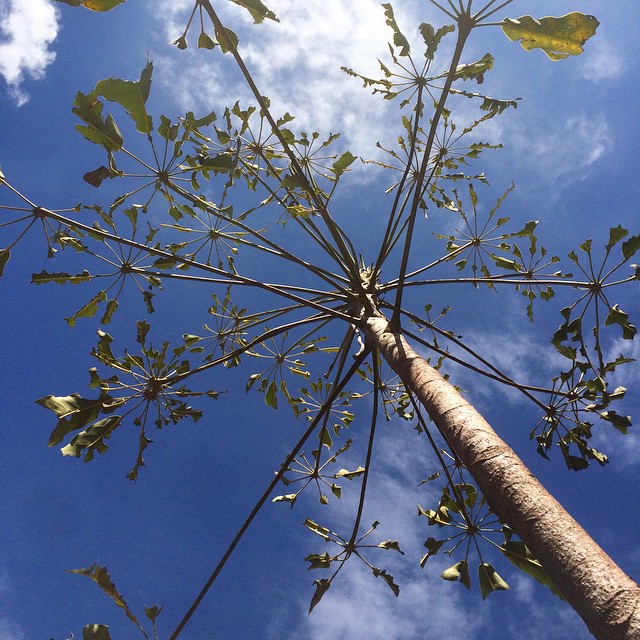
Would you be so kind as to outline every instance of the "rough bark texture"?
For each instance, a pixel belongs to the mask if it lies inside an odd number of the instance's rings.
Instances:
[[[412,349],[401,335],[388,332],[385,318],[370,318],[367,323],[367,338],[370,345],[378,348],[385,359],[415,395],[444,434],[479,486],[494,512],[514,529],[531,550],[568,601],[582,618],[593,635],[602,640],[640,640],[640,587],[622,571],[582,528],[544,488],[513,451],[494,431],[478,412],[434,369]]]

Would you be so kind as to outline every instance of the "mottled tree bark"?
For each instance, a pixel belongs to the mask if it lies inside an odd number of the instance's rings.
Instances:
[[[513,451],[494,431],[473,406],[462,397],[453,386],[411,348],[402,336],[387,331],[387,320],[378,317],[367,320],[367,340],[370,345],[380,350],[383,357],[400,376],[408,389],[414,394],[447,439],[484,494],[491,508],[502,521],[509,524],[529,548],[568,601],[582,618],[593,635],[602,640],[640,640],[640,587],[624,573],[584,530],[545,489]]]

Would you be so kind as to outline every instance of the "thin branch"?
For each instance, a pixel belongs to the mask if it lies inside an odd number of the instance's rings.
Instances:
[[[379,398],[380,392],[379,388],[380,380],[380,376],[378,359],[376,353],[372,359],[374,392],[368,443],[365,464],[365,470],[363,474],[358,506],[354,525],[350,539],[347,546],[347,553],[349,554],[354,550],[356,542],[364,507],[368,479],[371,467],[371,463],[377,420]]]
[[[399,275],[398,286],[394,308],[390,323],[390,330],[395,331],[400,331],[400,319],[402,304],[402,296],[409,255],[412,244],[413,231],[421,196],[421,186],[424,180],[430,159],[437,128],[440,120],[449,91],[453,83],[465,43],[473,27],[473,22],[469,22],[458,20],[458,36],[456,46],[436,110],[432,119],[420,169],[415,182],[414,194],[405,241]]]
[[[333,402],[338,396],[342,390],[357,371],[368,352],[365,352],[359,356],[345,375],[333,389],[325,404],[283,462],[279,470],[242,525],[221,559],[216,566],[211,575],[187,612],[171,635],[169,640],[175,640],[181,632],[196,610],[231,556],[236,547],[274,489],[281,480],[283,475],[298,453],[315,430],[319,422],[330,409]]]
[[[71,220],[54,212],[37,206],[37,212],[73,228],[80,229],[88,234],[111,240],[121,244],[139,249],[153,255],[166,258],[194,268],[209,272],[227,279],[232,284],[260,288],[276,295],[314,308],[349,322],[353,322],[354,318],[336,309],[328,308],[316,303],[312,300],[306,299],[284,290],[280,290],[277,284],[264,283],[254,279],[234,273],[184,257],[179,256],[167,251],[140,243],[134,240],[115,235],[109,232]]]
[[[311,185],[290,146],[280,130],[268,107],[266,102],[257,87],[248,69],[233,42],[227,36],[225,28],[209,0],[198,0],[208,14],[221,38],[225,39],[226,46],[235,59],[238,66],[265,116],[269,122],[274,133],[282,145],[285,152],[289,158],[294,172],[301,181],[310,198],[316,206],[339,250],[344,262],[341,266],[347,275],[358,273],[358,265],[354,250],[348,237],[331,216],[325,205]]]

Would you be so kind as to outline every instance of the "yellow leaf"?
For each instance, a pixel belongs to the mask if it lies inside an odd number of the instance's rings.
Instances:
[[[583,52],[583,45],[595,33],[600,22],[593,16],[574,12],[561,17],[545,17],[538,20],[529,16],[523,16],[516,19],[508,18],[504,19],[501,25],[507,37],[513,41],[520,41],[523,48],[528,51],[537,48],[542,49],[550,59],[557,61],[572,55],[578,55]]]

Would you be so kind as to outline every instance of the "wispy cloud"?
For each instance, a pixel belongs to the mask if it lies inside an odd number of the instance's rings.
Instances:
[[[338,0],[325,0],[321,6],[317,3],[268,3],[280,18],[279,24],[269,21],[253,26],[249,14],[231,3],[220,6],[221,17],[241,36],[240,50],[260,90],[269,97],[275,114],[289,112],[296,117],[295,126],[305,131],[340,132],[345,144],[355,153],[369,157],[375,152],[375,141],[387,141],[390,117],[398,118],[395,107],[361,87],[362,83],[340,70],[343,65],[376,77],[382,76],[377,59],[388,60],[388,43],[394,35],[385,22],[384,13],[377,0],[361,0],[356,3],[345,3]],[[173,71],[175,57],[163,58],[157,77],[182,108],[204,110],[233,104],[237,100],[254,103],[240,76],[233,74],[229,57],[195,50],[195,34],[191,33],[190,49],[180,53],[189,59],[188,66],[178,59],[182,71]],[[189,3],[162,1],[166,40],[174,40],[181,34],[188,15]],[[419,35],[414,26],[434,16],[431,10],[411,4],[396,16],[398,23],[406,29],[408,37]],[[422,50],[416,40],[415,58],[422,61]]]
[[[0,614],[0,640],[22,640],[26,637],[19,625],[14,622],[8,617],[5,615]],[[10,594],[13,590],[7,571],[2,567],[0,567],[0,595],[5,595]]]
[[[531,176],[538,178],[539,182],[556,188],[550,193],[560,193],[562,188],[574,182],[587,179],[592,165],[608,155],[614,148],[613,132],[604,114],[579,111],[561,121],[551,128],[546,127],[533,119],[527,130],[513,129],[507,132],[508,143],[516,152],[521,162],[525,164]]]
[[[619,403],[615,403],[609,409],[623,415],[631,414],[633,424],[626,435],[619,432],[612,426],[601,420],[595,421],[594,438],[594,446],[608,455],[612,465],[618,469],[622,470],[638,466],[640,447],[640,437],[637,426],[640,407],[638,400],[638,389],[640,385],[640,343],[619,338],[613,342],[607,353],[607,361],[613,361],[620,355],[637,361],[620,366],[616,369],[608,381],[611,389],[622,386],[628,390],[624,399]]]
[[[312,589],[287,603],[274,606],[272,619],[265,633],[267,638],[292,639],[302,637],[314,640],[333,638],[416,640],[420,638],[447,638],[451,640],[472,640],[489,637],[519,637],[525,629],[530,640],[559,640],[565,637],[587,640],[588,634],[575,613],[544,588],[520,573],[498,555],[496,559],[486,548],[487,558],[511,585],[512,592],[493,594],[485,603],[481,600],[475,573],[476,558],[471,557],[473,589],[469,593],[459,584],[446,582],[438,578],[442,570],[460,558],[437,557],[430,559],[424,569],[419,569],[418,558],[424,551],[422,544],[427,537],[448,534],[427,526],[426,519],[416,517],[416,503],[432,508],[437,501],[436,487],[430,483],[417,487],[415,482],[434,470],[435,461],[428,451],[425,439],[406,426],[391,423],[381,426],[377,452],[380,463],[371,477],[369,490],[375,511],[371,513],[383,523],[372,536],[372,543],[391,537],[399,540],[406,557],[393,552],[373,550],[369,559],[378,566],[388,569],[400,587],[400,596],[396,599],[383,581],[372,576],[371,571],[355,557],[349,561],[311,615],[307,615]],[[358,497],[354,489],[340,502],[337,524],[351,521],[348,515]],[[309,574],[309,581],[322,575]]]
[[[624,53],[625,47],[622,43],[603,38],[595,38],[589,56],[586,57],[581,67],[581,75],[586,79],[595,82],[599,82],[603,80],[615,80],[621,77],[626,70],[627,64]]]
[[[30,99],[23,87],[27,77],[37,79],[42,77],[47,67],[55,59],[55,53],[49,48],[58,35],[58,13],[48,0],[31,0],[27,3],[20,0],[4,0],[0,7],[0,74],[8,85],[10,95],[20,107]]]
[[[26,637],[18,625],[14,623],[7,618],[0,617],[0,640],[24,640]]]

